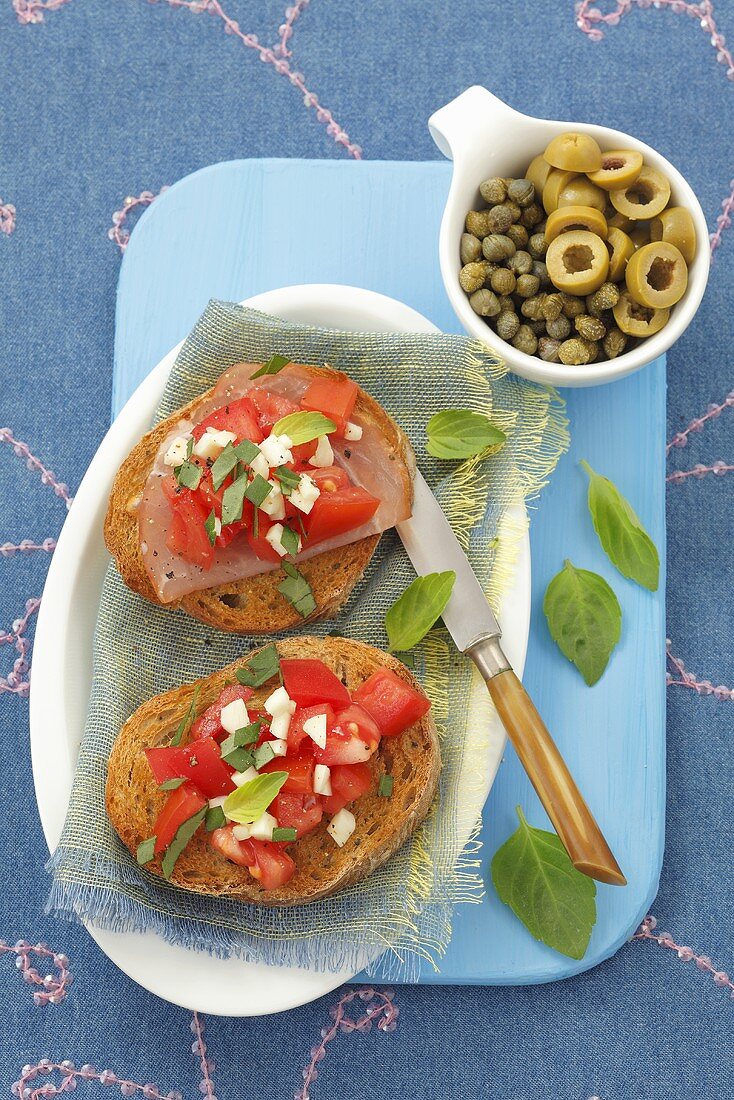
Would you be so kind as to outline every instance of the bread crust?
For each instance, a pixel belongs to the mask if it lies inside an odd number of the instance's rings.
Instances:
[[[170,882],[198,894],[230,898],[270,906],[301,906],[333,894],[361,880],[385,863],[408,839],[428,813],[436,791],[441,767],[440,748],[431,711],[398,737],[384,738],[370,761],[375,786],[352,806],[357,822],[356,830],[343,848],[337,847],[325,830],[329,821],[324,818],[318,828],[288,847],[298,869],[287,885],[265,892],[246,869],[231,863],[209,845],[205,831],[199,830],[177,861]],[[131,715],[120,731],[110,755],[106,787],[106,810],[120,838],[133,855],[141,842],[152,834],[154,823],[167,795],[156,785],[142,749],[169,743],[197,685],[200,690],[198,712],[211,704],[234,675],[253,656],[251,652],[216,673],[149,699]],[[303,637],[276,642],[281,657],[309,657],[322,659],[352,692],[377,669],[386,667],[420,690],[411,673],[395,658],[361,642],[340,638]],[[395,781],[391,799],[380,797],[377,791],[380,777],[389,772]],[[260,705],[274,687],[272,681],[256,691],[252,705]],[[162,876],[160,857],[146,868]]]
[[[137,510],[147,479],[163,440],[179,420],[195,416],[198,408],[212,396],[213,387],[150,430],[131,451],[115,476],[104,524],[104,540],[125,585],[150,602],[170,608],[181,607],[186,613],[219,630],[232,633],[275,633],[335,615],[364,573],[379,542],[380,535],[372,535],[352,544],[326,551],[299,564],[299,569],[311,586],[316,604],[314,613],[304,620],[277,588],[286,578],[283,568],[185,595],[180,601],[164,604],[159,598],[146,572],[140,549]],[[354,408],[363,421],[375,424],[383,435],[389,448],[400,457],[405,474],[406,489],[412,501],[415,460],[408,438],[380,404],[360,387]],[[342,379],[345,373],[330,368],[296,364],[314,376]]]

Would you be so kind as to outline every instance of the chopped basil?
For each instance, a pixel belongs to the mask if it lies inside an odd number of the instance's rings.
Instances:
[[[274,469],[274,476],[280,484],[282,493],[286,496],[289,496],[293,490],[297,488],[300,483],[301,475],[292,470],[286,466],[282,466]]]
[[[253,688],[257,688],[276,675],[280,666],[279,654],[275,645],[271,643],[253,655],[244,667],[237,670],[236,677],[240,684]]]
[[[394,780],[393,776],[385,773],[380,779],[378,792],[381,797],[390,798],[393,792]]]
[[[272,490],[272,485],[258,473],[245,491],[244,496],[258,508],[270,494]]]
[[[291,360],[279,354],[275,354],[250,376],[252,380],[269,375],[274,375],[280,372]]]
[[[257,776],[227,796],[224,806],[224,811],[227,818],[241,824],[251,824],[261,817],[288,779],[288,771],[274,771]]]
[[[282,545],[288,554],[293,556],[297,555],[299,548],[299,538],[296,532],[292,528],[285,526],[280,539]]]
[[[205,828],[207,832],[211,832],[226,825],[226,818],[221,806],[208,808],[205,818]]]
[[[267,741],[257,747],[252,754],[255,768],[259,770],[276,757],[271,746]]]
[[[174,747],[180,745],[185,736],[187,735],[192,725],[196,715],[196,708],[200,691],[200,685],[196,684],[189,706],[177,729],[176,733],[172,739],[171,743]]]
[[[260,452],[260,448],[254,443],[249,440],[244,440],[233,448],[238,460],[248,465],[250,465]]]
[[[256,507],[253,511],[252,523],[253,525],[252,530],[253,536],[256,540],[259,536],[259,511]]]
[[[154,850],[157,838],[152,836],[141,842],[136,851],[136,859],[138,864],[142,866],[152,861],[154,857]]]
[[[177,831],[171,843],[163,856],[162,866],[163,876],[169,880],[178,859],[198,828],[205,818],[207,811],[206,806],[182,824]]]
[[[202,470],[199,465],[186,459],[181,465],[175,468],[174,472],[178,484],[192,490],[197,489],[202,475]]]
[[[219,489],[226,478],[231,472],[237,464],[239,457],[231,442],[228,442],[211,467],[212,484],[215,491]]]
[[[190,458],[193,452],[194,444],[194,439],[192,435],[188,439],[186,447],[186,457]]]
[[[160,784],[159,789],[163,791],[171,791],[176,789],[182,785],[188,780],[184,777],[180,777],[176,778],[172,778]]]
[[[295,841],[297,837],[297,829],[290,827],[278,827],[273,829],[272,837],[273,841],[284,841],[286,842]]]
[[[231,741],[233,747],[239,747],[249,745],[257,742],[262,724],[262,720],[258,719],[252,723],[238,729],[225,740],[222,743],[222,748]]]
[[[204,524],[205,530],[209,541],[212,546],[215,544],[217,536],[216,525],[216,512],[212,509]]]
[[[306,579],[291,563],[283,562],[282,567],[286,574],[286,579],[278,586],[278,590],[292,605],[304,619],[313,613],[316,609],[316,604],[311,587]]]
[[[254,764],[254,756],[253,752],[243,747],[232,747],[225,750],[225,742],[222,746],[221,757],[224,761],[238,772],[245,771]]]
[[[248,484],[247,474],[242,474],[224,490],[222,501],[222,526],[239,521],[242,517],[243,506]]]
[[[276,422],[272,430],[274,435],[286,435],[291,439],[293,446],[298,446],[334,432],[337,426],[334,421],[319,412],[299,411],[287,415]]]

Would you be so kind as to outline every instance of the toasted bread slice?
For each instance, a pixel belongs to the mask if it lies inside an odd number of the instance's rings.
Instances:
[[[298,568],[311,585],[317,610],[305,621],[277,588],[287,576],[280,568],[238,581],[191,593],[179,601],[162,606],[180,607],[190,615],[222,631],[236,633],[276,633],[310,621],[333,616],[347,599],[369,563],[379,541],[379,535],[372,535],[351,544],[326,551],[299,564]],[[118,471],[112,489],[104,525],[105,543],[125,584],[150,602],[162,605],[145,569],[139,545],[137,510],[149,474],[162,441],[180,419],[195,415],[198,407],[212,395],[209,390],[154,427],[133,449]],[[412,501],[412,483],[415,461],[411,446],[401,429],[381,406],[360,388],[354,410],[364,422],[371,422],[379,428],[391,453],[397,456],[405,470],[406,491]],[[343,373],[327,367],[306,366],[306,370],[315,376],[343,378]]]
[[[231,863],[209,845],[204,829],[199,830],[176,863],[171,879],[174,884],[197,893],[274,906],[299,906],[330,895],[361,880],[389,859],[415,830],[426,815],[434,798],[441,766],[440,750],[431,711],[398,737],[384,738],[371,760],[374,788],[350,806],[357,820],[356,830],[341,849],[328,836],[326,816],[315,830],[288,847],[298,869],[289,882],[276,890],[264,891],[246,869]],[[142,841],[151,835],[166,795],[156,786],[143,749],[169,743],[190,703],[196,684],[188,684],[148,700],[132,714],[120,731],[110,756],[106,789],[107,812],[116,831],[133,855]],[[387,667],[413,686],[419,687],[410,673],[398,660],[364,643],[340,638],[306,636],[276,643],[280,656],[321,658],[352,691],[379,668]],[[199,712],[212,703],[234,675],[252,656],[253,652],[197,683],[200,687]],[[377,793],[380,776],[387,773],[395,778],[393,793],[388,800]],[[273,689],[273,681],[256,691],[252,706],[259,706]],[[147,868],[160,875],[160,857]]]

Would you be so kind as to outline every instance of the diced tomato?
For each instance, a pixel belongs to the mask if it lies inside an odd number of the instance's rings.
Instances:
[[[156,838],[154,849],[156,854],[163,852],[171,843],[181,825],[192,817],[207,805],[207,801],[199,791],[190,783],[186,783],[170,793],[154,825],[153,832]]]
[[[215,830],[208,835],[209,844],[217,851],[227,859],[240,866],[247,867],[252,858],[251,854],[245,852],[241,843],[235,838],[231,827],[226,826]]]
[[[248,868],[253,877],[259,880],[265,890],[275,889],[287,883],[295,872],[296,866],[290,856],[277,844],[269,841],[255,840],[240,841],[248,859]]]
[[[301,408],[321,412],[332,420],[336,425],[338,435],[342,435],[353,410],[358,391],[358,385],[348,378],[344,377],[339,379],[316,378],[310,384],[301,400]]]
[[[290,698],[295,701],[298,707],[310,707],[319,704],[329,703],[336,711],[342,709],[351,703],[349,692],[331,669],[318,659],[308,658],[299,659],[282,659],[280,663],[281,672],[286,690]]]
[[[306,747],[312,748],[314,743],[303,729],[303,724],[311,718],[322,715],[326,715],[326,726],[327,732],[334,724],[335,718],[334,711],[329,703],[303,708],[298,708],[292,716],[288,732],[288,746],[289,752],[297,752],[305,738]]]
[[[228,476],[218,490],[214,490],[212,481],[211,470],[207,468],[196,491],[208,517],[213,509],[216,516],[221,520],[222,512],[222,499],[225,490],[232,481],[231,475]],[[242,519],[224,526],[215,541],[215,546],[223,548],[227,546],[242,532],[251,524],[252,511],[253,507],[249,501],[244,501]]]
[[[226,405],[216,410],[194,427],[192,433],[194,439],[198,441],[204,433],[207,427],[234,432],[238,441],[248,439],[255,443],[260,443],[264,437],[259,422],[257,409],[247,396],[230,402]]]
[[[368,522],[378,509],[380,501],[361,487],[352,485],[335,491],[322,493],[317,499],[305,522],[309,545],[353,530]]]
[[[236,788],[231,779],[232,770],[222,761],[219,746],[213,738],[207,737],[198,740],[186,746],[169,746],[145,749],[145,753],[156,783],[160,784],[170,779],[177,778],[189,779],[207,799],[216,798],[229,793]]]
[[[258,387],[254,387],[248,391],[248,397],[255,408],[260,428],[265,435],[269,434],[274,424],[283,417],[297,411],[299,406],[283,395]]]
[[[312,756],[304,753],[296,756],[276,757],[260,769],[260,773],[277,772],[288,772],[288,778],[281,789],[282,790],[298,794],[308,794],[313,792],[313,782],[314,760]]]
[[[354,764],[367,761],[377,747],[377,741],[370,746],[357,734],[345,733],[341,728],[337,726],[327,734],[326,746],[324,750],[314,745],[314,759],[317,763],[329,765]]]
[[[166,537],[166,545],[175,554],[182,557],[187,561],[199,566],[205,571],[212,567],[214,556],[214,547],[210,542],[204,524],[208,513],[204,513],[203,507],[190,490],[183,489],[172,504],[172,517]]]
[[[264,513],[260,512],[258,518],[258,533],[256,536],[252,529],[248,530],[247,536],[247,540],[251,548],[260,559],[267,561],[276,562],[280,563],[281,557],[269,541],[265,537],[273,523]]]
[[[293,456],[293,467],[301,469],[305,468],[310,471],[313,467],[308,467],[308,461],[316,452],[318,445],[318,438],[306,443],[297,445],[291,448],[291,452]]]
[[[270,811],[277,819],[279,826],[285,828],[295,828],[297,832],[297,839],[316,828],[322,819],[323,813],[323,808],[319,797],[312,794],[300,794],[288,792],[283,788],[273,802]]]
[[[380,669],[367,679],[354,694],[354,700],[367,710],[377,723],[384,736],[394,736],[402,732],[417,721],[430,709],[431,703],[425,696],[388,669]]]
[[[246,702],[253,696],[252,688],[236,683],[225,685],[217,700],[199,715],[193,723],[191,729],[191,740],[212,737],[219,741],[223,739],[225,735],[220,719],[222,708],[239,698]]]
[[[319,468],[312,468],[308,471],[321,493],[332,493],[338,490],[350,487],[351,483],[348,474],[342,467],[336,466]]]
[[[330,780],[332,788],[332,795],[323,797],[322,801],[324,810],[328,815],[334,815],[351,802],[359,798],[372,787],[372,775],[369,765],[364,763],[358,763],[350,765],[337,765],[331,768]]]
[[[373,749],[380,740],[381,733],[380,728],[368,712],[358,704],[354,703],[336,715],[335,725],[341,728],[345,734],[357,735]]]

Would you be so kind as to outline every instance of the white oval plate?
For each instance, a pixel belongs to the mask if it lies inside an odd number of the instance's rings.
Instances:
[[[166,355],[134,392],[108,431],[82,481],[62,531],[49,570],[36,629],[30,709],[31,752],[36,795],[42,826],[51,852],[59,842],[66,813],[91,687],[92,641],[102,583],[109,560],[103,541],[103,520],[114,475],[131,448],[148,429],[180,345]],[[355,976],[351,972],[319,973],[301,969],[250,964],[237,959],[221,959],[171,945],[155,934],[114,933],[86,924],[87,929],[107,956],[134,981],[166,1000],[193,1011],[231,1016],[254,1016],[283,1011],[311,1002]],[[398,301],[369,291],[338,285],[310,285],[278,289],[252,298],[245,304],[289,320],[354,331],[439,332],[425,317]],[[503,603],[504,647],[520,675],[524,664],[530,617],[530,556],[527,536],[521,551],[514,584]],[[505,741],[504,730],[494,718],[486,759],[480,762],[486,781],[484,790],[467,798],[462,844],[480,814],[498,767]],[[467,770],[476,776],[477,760],[467,760]],[[476,791],[475,781],[466,789]]]

